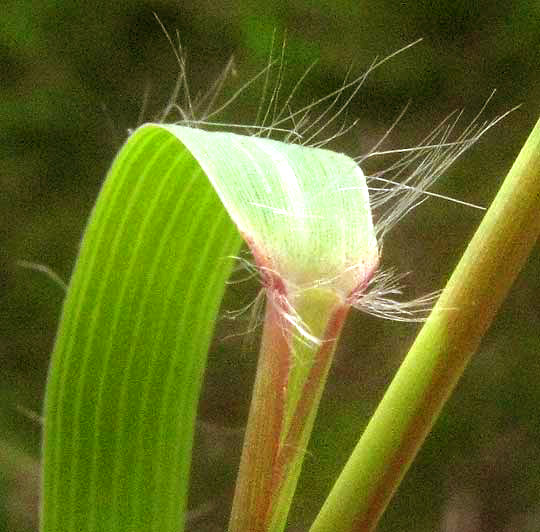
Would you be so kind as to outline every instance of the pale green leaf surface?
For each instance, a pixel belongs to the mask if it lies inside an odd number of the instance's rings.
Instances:
[[[373,266],[377,253],[364,177],[351,159],[335,153],[227,133],[210,133],[178,126],[146,125],[135,132],[118,155],[108,175],[90,219],[67,294],[53,356],[46,392],[42,510],[42,532],[83,531],[181,531],[186,502],[194,422],[206,356],[226,282],[241,244],[238,228],[265,261],[296,288],[324,280],[346,296],[362,279],[366,265]]]
[[[172,125],[166,127],[181,139],[201,165],[239,229],[258,249],[267,267],[274,269],[293,286],[304,287],[315,283],[326,282],[346,296],[364,280],[364,273],[378,260],[377,245],[373,228],[367,189],[362,171],[350,158],[334,152],[274,141],[269,139],[216,132],[212,133],[210,142],[206,141],[208,133],[201,130]]]

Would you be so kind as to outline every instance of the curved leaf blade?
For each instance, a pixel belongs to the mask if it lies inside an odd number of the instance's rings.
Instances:
[[[225,284],[232,265],[223,259],[237,252],[242,240],[221,207],[218,197],[202,178],[198,164],[185,149],[178,157],[178,142],[164,131],[138,132],[116,160],[90,220],[66,301],[47,388],[43,508],[43,530],[177,530],[185,505],[194,416],[205,358]],[[180,166],[183,179],[177,179]]]
[[[113,164],[89,221],[63,310],[47,386],[45,408],[42,531],[179,531],[185,512],[194,422],[208,348],[226,281],[233,267],[229,256],[237,254],[242,241],[236,225],[256,252],[294,287],[325,281],[345,298],[376,264],[377,252],[363,175],[350,158],[330,152],[225,133],[212,133],[176,126],[146,125],[132,135]],[[346,229],[347,211],[352,210],[353,230]],[[299,209],[311,216],[287,216]]]

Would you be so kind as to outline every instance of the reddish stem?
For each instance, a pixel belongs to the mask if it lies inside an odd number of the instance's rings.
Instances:
[[[272,480],[279,451],[279,443],[283,425],[285,397],[291,359],[288,325],[282,320],[278,293],[269,290],[261,349],[248,421],[230,524],[230,532],[264,532],[272,497]]]

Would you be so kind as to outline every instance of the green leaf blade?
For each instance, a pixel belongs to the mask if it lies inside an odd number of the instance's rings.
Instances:
[[[180,164],[185,177],[187,150],[179,157],[159,151],[179,153],[179,142],[163,131],[148,133],[148,147],[125,158],[121,155],[110,173],[117,173],[114,188],[108,179],[88,228],[66,304],[56,351],[47,392],[43,530],[177,530],[184,510],[194,418],[202,373],[212,327],[233,261],[223,259],[237,253],[242,240],[191,156],[192,179],[180,180],[177,171]],[[149,158],[147,176],[129,177],[131,170]],[[115,250],[115,238],[134,243]],[[122,199],[132,193],[127,209]],[[171,177],[158,181],[160,175]]]
[[[185,513],[194,423],[206,357],[221,299],[243,235],[251,246],[259,265],[281,277],[293,302],[299,292],[321,283],[342,302],[371,275],[379,260],[363,174],[351,159],[331,152],[227,133],[211,133],[183,127],[149,124],[134,132],[113,163],[89,222],[65,302],[47,387],[45,414],[42,532],[180,531]],[[280,509],[285,519],[288,501]]]

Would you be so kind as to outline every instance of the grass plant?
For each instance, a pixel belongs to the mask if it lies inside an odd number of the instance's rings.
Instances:
[[[344,320],[352,306],[391,319],[424,320],[439,294],[430,294],[413,302],[399,303],[400,276],[380,269],[382,243],[387,232],[404,216],[429,197],[428,186],[499,119],[484,123],[477,117],[459,132],[460,114],[450,115],[416,147],[399,151],[400,159],[383,172],[365,177],[358,163],[382,153],[379,142],[366,156],[353,158],[324,149],[333,139],[348,132],[355,122],[341,121],[367,75],[391,57],[374,61],[369,69],[324,98],[296,111],[290,110],[304,77],[287,97],[282,97],[284,47],[278,60],[271,58],[265,70],[221,105],[216,104],[232,62],[205,96],[194,101],[187,86],[185,60],[179,52],[180,79],[160,119],[134,130],[115,159],[90,218],[64,304],[46,391],[41,532],[179,531],[186,512],[194,424],[207,353],[223,293],[243,240],[248,244],[266,297],[262,345],[229,532],[278,532],[284,529],[320,398]],[[540,128],[537,124],[500,191],[312,527],[311,531],[372,531],[479,342],[540,232]],[[262,94],[254,126],[224,125],[216,131],[216,116],[254,82],[262,82]]]

